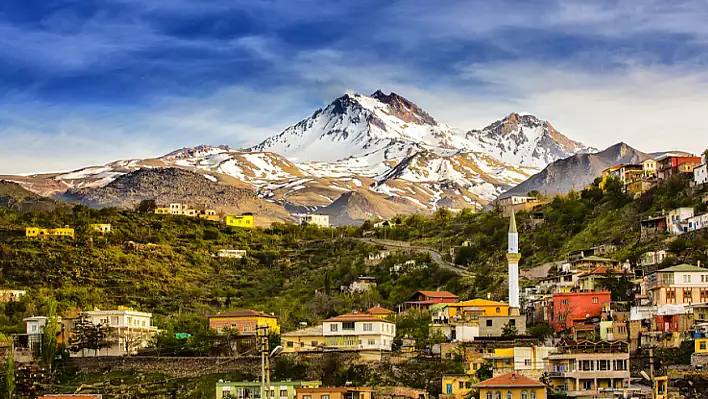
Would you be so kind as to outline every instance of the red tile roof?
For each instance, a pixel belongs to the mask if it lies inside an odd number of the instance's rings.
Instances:
[[[423,294],[425,296],[432,298],[455,298],[459,299],[459,297],[447,291],[418,291],[417,293]]]
[[[372,315],[386,315],[394,313],[393,311],[379,306],[375,306],[371,308],[365,312]]]
[[[235,310],[209,315],[207,316],[208,318],[225,317],[258,317],[277,318],[276,316],[272,315],[262,312],[249,309],[239,309]]]
[[[341,315],[325,320],[325,322],[359,322],[363,321],[382,322],[393,323],[387,320],[378,318],[366,313],[351,313],[349,314]]]
[[[478,387],[545,387],[545,385],[536,380],[514,373],[507,373],[481,382],[476,385]]]

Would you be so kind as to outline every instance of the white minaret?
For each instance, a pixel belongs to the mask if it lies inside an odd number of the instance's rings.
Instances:
[[[519,293],[518,263],[521,257],[518,250],[518,233],[514,213],[512,208],[512,213],[510,219],[510,223],[508,235],[508,251],[507,255],[508,265],[509,301],[509,315],[515,316],[520,314]]]

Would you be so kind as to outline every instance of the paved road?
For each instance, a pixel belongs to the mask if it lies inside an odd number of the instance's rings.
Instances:
[[[439,251],[426,247],[410,245],[410,243],[403,241],[387,240],[375,238],[356,238],[357,240],[367,242],[384,246],[388,248],[397,248],[408,249],[420,252],[425,252],[430,254],[431,258],[438,266],[456,273],[463,276],[469,277],[473,277],[474,274],[459,266],[444,260],[441,253]]]

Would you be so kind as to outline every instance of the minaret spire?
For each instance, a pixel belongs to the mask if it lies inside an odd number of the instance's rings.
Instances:
[[[509,301],[509,315],[515,316],[520,314],[519,293],[519,287],[518,264],[521,257],[518,250],[518,232],[514,213],[512,208],[510,219],[508,238],[508,251],[507,255],[508,265]]]

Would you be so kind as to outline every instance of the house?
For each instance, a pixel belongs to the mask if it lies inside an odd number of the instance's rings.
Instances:
[[[498,205],[501,210],[504,217],[509,217],[513,212],[516,213],[522,211],[529,211],[548,203],[536,197],[530,196],[515,196],[513,195],[508,197],[502,198],[496,201],[496,205]]]
[[[389,386],[388,387],[378,386],[375,391],[374,398],[381,399],[428,399],[429,395],[426,391],[405,387]]]
[[[684,264],[674,266],[662,269],[648,275],[645,284],[645,289],[649,297],[651,305],[657,306],[681,304],[686,304],[708,302],[708,269],[697,266]]]
[[[323,351],[325,343],[322,324],[321,326],[310,327],[290,332],[284,333],[281,336],[281,342],[285,353],[312,352]]]
[[[693,173],[694,171],[694,182],[696,185],[700,185],[708,183],[708,166],[707,162],[702,164],[694,168]]]
[[[601,395],[613,397],[617,394],[622,394],[629,383],[629,354],[627,342],[617,341],[564,340],[558,347],[558,352],[548,355],[549,369],[549,375],[552,387],[556,390],[566,393],[569,397],[597,397]]]
[[[368,265],[376,265],[380,263],[386,258],[387,258],[392,255],[390,251],[378,251],[380,252],[369,253],[367,258],[364,262]]]
[[[366,313],[379,318],[386,319],[393,315],[395,315],[395,312],[391,310],[378,306],[374,306],[366,311]]]
[[[536,380],[540,379],[545,370],[545,360],[549,354],[556,352],[556,348],[552,347],[538,346],[533,345],[529,346],[515,346],[511,348],[495,348],[493,354],[486,355],[485,359],[490,362],[493,370],[493,375],[497,376],[508,373],[516,373]]]
[[[44,228],[32,227],[26,227],[25,232],[26,237],[31,238],[40,238],[44,239],[49,238],[55,238],[60,239],[69,238],[73,240],[75,238],[75,234],[74,229],[67,226],[63,228],[49,229]]]
[[[238,309],[235,310],[209,315],[207,317],[209,321],[209,327],[214,330],[220,333],[224,333],[228,331],[232,331],[238,334],[245,335],[256,335],[259,327],[268,326],[269,332],[280,333],[280,328],[277,317],[274,315],[249,309]]]
[[[300,225],[313,225],[321,227],[326,227],[324,228],[330,227],[330,222],[329,215],[319,214],[298,214],[297,217]]]
[[[546,390],[546,386],[537,380],[525,376],[517,373],[507,373],[483,381],[475,385],[479,390],[479,399],[544,399],[547,397]]]
[[[577,280],[577,286],[581,292],[591,292],[602,288],[602,282],[608,279],[618,279],[625,275],[624,271],[609,269],[605,266],[600,266],[591,271],[582,273],[579,274]]]
[[[539,287],[542,292],[550,294],[557,293],[567,293],[572,291],[577,285],[578,276],[581,273],[569,271],[565,271],[553,276],[549,276],[539,280]]]
[[[625,186],[629,183],[637,179],[641,179],[645,174],[644,168],[642,164],[622,164],[617,168],[612,170],[609,174],[610,176],[617,177]]]
[[[644,219],[640,221],[640,230],[641,232],[640,237],[642,240],[646,240],[650,239],[658,234],[663,233],[667,231],[667,221],[665,215],[655,216]]]
[[[440,397],[442,399],[465,399],[472,390],[474,381],[473,376],[466,374],[448,374],[442,376],[442,393]]]
[[[224,221],[227,226],[243,228],[255,228],[255,223],[254,216],[246,214],[239,216],[229,215],[225,216]]]
[[[351,313],[327,319],[323,323],[323,332],[326,350],[369,351],[390,351],[395,337],[396,328],[395,323],[368,314],[360,313]]]
[[[349,293],[353,294],[366,292],[377,287],[376,277],[363,276],[359,276],[356,280],[349,285],[348,290]]]
[[[615,176],[615,172],[620,169],[623,165],[622,164],[619,164],[608,167],[601,172],[601,180],[599,184],[599,188],[604,190],[604,188],[609,178]]]
[[[374,223],[373,226],[375,228],[383,228],[387,227],[391,228],[395,228],[400,221],[395,220],[391,219],[392,220],[384,220]]]
[[[590,317],[601,315],[603,304],[611,301],[610,291],[601,291],[599,292],[583,292],[555,293],[552,297],[548,306],[547,305],[549,325],[557,332],[564,330],[577,323],[581,323]]]
[[[614,253],[617,249],[616,245],[608,244],[605,244],[574,251],[567,254],[566,259],[569,262],[581,259],[588,257],[597,257]]]
[[[304,387],[295,389],[296,393],[295,399],[373,399],[374,388],[366,387],[351,387],[340,387],[316,388]]]
[[[700,157],[682,155],[682,154],[667,153],[655,158],[657,162],[657,176],[659,180],[664,180],[674,175],[682,173],[692,173],[694,169],[702,163]]]
[[[95,232],[97,232],[101,234],[107,234],[111,233],[111,224],[107,224],[103,223],[105,224],[91,224],[89,225],[89,229]]]
[[[651,158],[649,158],[641,162],[645,177],[650,178],[654,178],[656,177],[657,169],[657,161]]]
[[[430,327],[431,334],[440,333],[452,341],[468,342],[482,336],[501,336],[505,327],[509,324],[515,326],[518,334],[523,335],[526,331],[525,315],[510,315],[508,303],[499,302],[482,299],[475,299],[456,303],[445,303],[435,304],[430,307],[432,321]]]
[[[660,250],[658,251],[649,251],[642,254],[638,262],[638,266],[644,267],[657,265],[663,262],[664,260],[670,253],[665,250]]]
[[[94,325],[106,325],[110,328],[109,339],[109,346],[98,351],[98,356],[116,356],[133,355],[137,353],[138,349],[144,348],[148,346],[149,342],[157,332],[157,328],[151,324],[153,314],[145,312],[136,311],[131,308],[120,306],[114,310],[96,310],[83,312],[77,317],[70,320],[70,325],[68,329],[70,332],[76,323],[80,320],[81,315],[85,316],[87,321]],[[73,355],[81,357],[97,355],[93,350],[84,349]]]
[[[705,214],[694,216],[687,219],[686,222],[689,231],[693,231],[702,229],[708,225],[708,213]]]
[[[41,352],[41,345],[43,338],[44,329],[48,321],[48,318],[44,316],[33,316],[22,319],[24,320],[26,327],[26,334],[20,339],[21,343],[19,346],[27,348],[33,354],[38,356]],[[59,325],[57,333],[57,344],[66,343],[67,339],[66,333],[66,329],[63,325],[61,318],[58,318]]]
[[[609,269],[615,269],[619,267],[619,262],[611,259],[597,256],[588,256],[581,258],[575,259],[568,262],[571,270],[584,271],[591,271],[596,269],[600,267],[605,267]]]
[[[247,381],[235,382],[219,380],[216,384],[216,399],[260,399],[264,397],[261,391],[262,386],[260,381]],[[271,381],[269,389],[270,393],[269,398],[288,399],[296,399],[296,388],[316,388],[322,385],[320,381]]]
[[[233,258],[240,259],[246,256],[247,252],[246,250],[223,249],[221,249],[217,252],[216,256],[220,258]]]
[[[455,303],[459,301],[459,297],[458,296],[446,291],[418,291],[414,294],[413,294],[405,304],[407,308],[412,308],[416,309],[427,310],[431,305],[439,303]]]
[[[694,216],[694,212],[692,207],[680,207],[682,208],[677,208],[670,211],[666,214],[666,222],[668,230],[671,234],[678,235],[682,234],[688,231],[688,225],[687,220]]]
[[[219,221],[219,217],[217,214],[216,210],[210,209],[203,209],[196,212],[196,216],[199,218],[211,221]]]
[[[0,289],[0,303],[3,303],[15,301],[19,301],[22,297],[26,295],[26,291],[24,290],[2,289]]]

